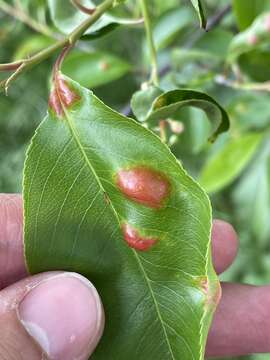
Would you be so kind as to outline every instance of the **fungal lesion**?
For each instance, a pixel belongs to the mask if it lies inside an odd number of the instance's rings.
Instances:
[[[128,223],[123,223],[122,226],[122,230],[124,238],[128,246],[136,250],[141,251],[147,251],[149,250],[157,243],[158,239],[153,237],[148,237],[141,234],[140,231]]]
[[[79,100],[80,100],[80,96],[72,89],[71,88],[67,82],[66,79],[63,78],[61,74],[58,74],[57,79],[55,79],[53,88],[50,95],[49,100],[49,108],[55,112],[58,116],[62,116],[64,112],[64,108],[68,108],[72,106],[73,104]]]
[[[67,80],[61,73],[61,67],[64,60],[68,53],[72,49],[73,45],[67,45],[62,51],[58,57],[54,65],[53,70],[53,88],[50,94],[49,99],[49,108],[54,112],[60,117],[64,114],[64,110],[71,107],[74,103],[81,99],[80,95],[75,92],[70,85]]]
[[[143,166],[137,166],[132,168],[122,169],[119,170],[116,175],[116,183],[119,190],[129,199],[136,202],[144,205],[151,208],[158,209],[164,206],[164,202],[169,196],[171,189],[171,185],[168,179],[164,174],[149,167]]]
[[[206,275],[202,276],[198,276],[194,279],[194,283],[196,287],[200,289],[200,291],[204,294],[204,298],[205,306],[208,307],[214,306],[215,308],[219,303],[221,298],[222,292],[220,284],[218,280],[215,280],[211,281],[211,279]]]

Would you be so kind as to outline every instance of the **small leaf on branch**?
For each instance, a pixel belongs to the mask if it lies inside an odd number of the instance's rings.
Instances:
[[[214,130],[209,140],[214,141],[218,135],[228,130],[230,125],[228,116],[226,112],[213,98],[206,94],[197,91],[182,89],[173,90],[157,96],[157,92],[162,90],[155,88],[151,88],[147,90],[137,92],[133,97],[131,103],[133,112],[137,116],[138,120],[148,122],[173,117],[173,114],[181,108],[187,106],[196,107],[204,111],[214,126]]]

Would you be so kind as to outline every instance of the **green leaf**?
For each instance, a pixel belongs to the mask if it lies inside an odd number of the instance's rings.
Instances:
[[[28,57],[54,44],[55,40],[54,40],[43,35],[36,35],[36,34],[26,38],[26,40],[21,43],[19,47],[18,47],[14,56],[14,60],[20,60]]]
[[[203,188],[209,193],[211,193],[219,191],[236,179],[251,160],[262,140],[262,134],[258,133],[249,133],[227,143],[224,148],[213,156],[204,167],[198,181]]]
[[[227,56],[227,53],[231,42],[233,38],[233,33],[230,31],[218,28],[210,31],[204,34],[204,36],[199,38],[195,43],[195,47],[213,55],[213,57],[218,57],[223,63],[225,57]]]
[[[192,3],[199,17],[200,22],[200,26],[205,29],[207,24],[207,21],[205,16],[203,7],[202,2],[201,0],[191,0]]]
[[[218,281],[212,266],[210,241],[211,219],[210,204],[206,194],[186,173],[177,160],[157,136],[133,120],[125,117],[110,109],[88,90],[66,77],[62,77],[51,95],[49,113],[38,129],[28,150],[24,173],[24,207],[25,225],[24,232],[26,260],[31,274],[56,269],[79,272],[90,279],[98,289],[104,305],[106,316],[105,332],[101,341],[91,359],[114,359],[121,360],[156,359],[204,360],[205,343],[213,312],[220,295]],[[129,187],[129,178],[135,186]]]
[[[54,24],[62,33],[68,34],[72,31],[78,26],[85,20],[90,16],[77,9],[72,5],[70,1],[65,2],[64,7],[62,2],[53,0],[48,0],[48,3],[51,17]],[[94,24],[88,29],[82,39],[89,39],[96,38],[102,36],[115,29],[119,25],[133,25],[138,23],[138,20],[128,19],[123,18],[112,15],[110,13],[106,13]],[[89,8],[95,8],[96,6],[95,2],[90,0],[82,0],[82,4]]]
[[[246,29],[246,28],[250,26],[254,19],[262,12],[268,10],[270,10],[270,1],[268,0],[233,0],[233,7],[234,13],[236,17],[237,23],[241,31]]]
[[[143,122],[147,116],[148,112],[151,107],[153,102],[157,97],[163,93],[163,92],[159,87],[155,86],[150,86],[145,89],[140,90],[135,93],[132,97],[131,102],[131,107],[134,114],[139,121]]]
[[[155,45],[159,50],[164,48],[170,44],[177,37],[178,37],[180,32],[184,29],[192,24],[193,20],[193,14],[191,9],[186,7],[178,9],[174,9],[164,14],[159,20],[155,26],[153,30],[154,39]]]
[[[268,46],[270,37],[270,12],[266,12],[257,17],[250,27],[244,31],[236,35],[233,39],[230,45],[228,53],[228,62],[235,62],[238,57],[243,54],[254,50],[262,48],[264,46]]]
[[[269,221],[270,211],[270,173],[269,169],[270,159],[270,145],[266,138],[261,150],[255,160],[253,161],[246,174],[240,181],[234,189],[232,193],[232,197],[235,208],[235,214],[239,217],[241,222],[246,224],[247,230],[258,240],[260,245],[264,245],[268,246],[268,244],[270,233],[270,225]]]
[[[173,114],[181,108],[187,106],[195,107],[203,110],[214,124],[214,130],[209,140],[214,141],[219,134],[228,130],[229,128],[229,119],[226,112],[213,98],[206,94],[197,91],[182,89],[174,90],[164,93],[153,100],[147,110],[142,94],[140,93],[135,94],[131,104],[133,105],[133,111],[135,114],[139,114],[139,120],[148,122],[173,117]]]
[[[86,87],[93,88],[113,81],[114,80],[118,79],[130,71],[131,67],[128,63],[121,59],[111,54],[98,51],[91,53],[86,53],[77,51],[68,56],[64,63],[63,70],[67,75],[73,78],[84,86]]]

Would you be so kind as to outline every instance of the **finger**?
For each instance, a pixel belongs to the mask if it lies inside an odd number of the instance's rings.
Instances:
[[[0,289],[26,276],[26,271],[23,252],[22,230],[23,216],[22,201],[20,195],[12,194],[2,194],[0,197]]]
[[[101,301],[94,286],[85,278],[75,273],[51,272],[30,277],[0,291],[0,327],[1,331],[0,344],[0,359],[27,360],[38,360],[47,358],[61,360],[71,360],[76,359],[87,360],[94,350],[102,334],[104,323],[104,316]]]
[[[237,255],[239,243],[237,235],[235,231],[232,226],[228,223],[221,220],[213,220],[212,237],[212,252],[213,264],[216,271],[219,274],[225,271],[232,263]]]
[[[222,298],[215,315],[211,330],[209,334],[207,346],[207,357],[228,356],[237,356],[255,353],[266,353],[270,352],[270,286],[259,287],[244,285],[225,283],[222,286]]]

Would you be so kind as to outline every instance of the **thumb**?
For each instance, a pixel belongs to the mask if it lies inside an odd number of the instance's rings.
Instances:
[[[74,273],[60,272],[48,272],[25,279],[6,288],[0,292],[0,327],[1,331],[0,344],[0,359],[15,360],[37,360],[41,359],[62,360],[87,360],[95,348],[102,334],[104,323],[104,315],[102,305],[96,289],[89,281],[80,275]]]

